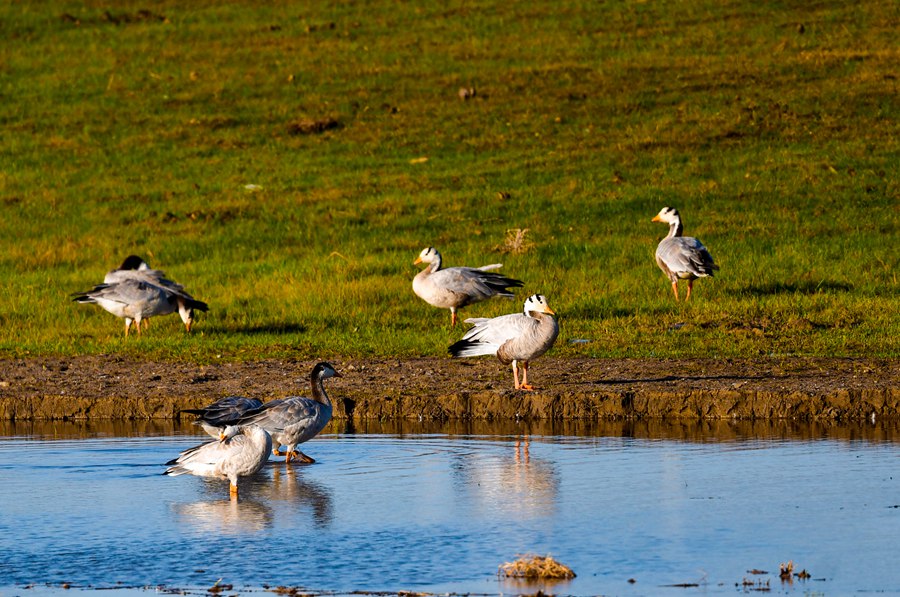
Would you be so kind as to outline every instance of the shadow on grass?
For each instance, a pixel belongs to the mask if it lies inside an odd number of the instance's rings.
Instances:
[[[811,281],[803,282],[777,282],[759,285],[751,285],[733,291],[734,294],[741,296],[765,296],[781,294],[814,294],[831,291],[834,292],[849,292],[853,290],[853,285],[846,283],[823,280],[817,283]]]
[[[265,335],[281,335],[305,333],[308,328],[302,324],[284,323],[282,324],[267,324],[247,326],[234,326],[210,325],[204,327],[205,331],[212,334],[220,333],[223,334],[235,334],[248,336]]]
[[[630,318],[636,315],[645,315],[656,316],[671,313],[671,308],[667,306],[649,307],[643,307],[639,309],[613,308],[605,305],[587,305],[581,304],[568,307],[558,313],[558,319],[568,318],[577,319],[611,319]]]

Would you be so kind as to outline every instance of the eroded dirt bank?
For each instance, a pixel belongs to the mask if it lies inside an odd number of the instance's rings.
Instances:
[[[900,418],[900,362],[893,360],[857,359],[658,360],[542,358],[531,365],[531,380],[538,388],[533,392],[513,391],[511,372],[493,359],[458,360],[427,358],[402,360],[336,359],[331,361],[345,377],[328,381],[328,390],[336,404],[335,418],[359,420],[533,420],[668,419],[751,420],[756,419],[851,420]],[[308,375],[313,361],[270,361],[205,365],[138,361],[107,355],[70,358],[0,359],[0,420],[177,419],[181,409],[199,407],[227,395],[239,394],[266,400],[289,395],[309,395]]]

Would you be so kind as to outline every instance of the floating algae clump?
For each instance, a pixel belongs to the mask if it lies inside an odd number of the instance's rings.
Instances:
[[[520,556],[517,560],[500,565],[498,574],[508,577],[535,579],[570,579],[577,575],[567,566],[556,561],[550,556],[530,555]]]

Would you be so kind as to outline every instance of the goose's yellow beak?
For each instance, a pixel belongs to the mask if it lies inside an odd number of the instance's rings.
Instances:
[[[421,257],[417,257],[414,262],[414,265],[422,263],[422,261]]]
[[[657,215],[653,217],[651,221],[654,222],[660,222],[662,221],[658,214]]]

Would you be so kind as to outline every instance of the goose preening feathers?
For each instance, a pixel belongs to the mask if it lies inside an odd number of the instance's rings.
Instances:
[[[458,322],[457,312],[459,308],[497,296],[513,298],[509,288],[522,287],[525,283],[490,271],[501,268],[502,264],[485,265],[478,268],[456,267],[441,269],[442,261],[440,253],[431,246],[421,251],[413,264],[428,263],[427,267],[416,275],[412,284],[415,294],[435,307],[451,309],[451,328]]]
[[[177,458],[166,463],[169,467],[163,474],[174,476],[185,474],[226,479],[230,480],[230,494],[236,498],[238,491],[238,479],[255,473],[260,470],[267,460],[273,442],[269,433],[257,425],[226,426],[219,438],[184,451]]]
[[[108,271],[104,278],[104,283],[109,284],[119,282],[125,279],[144,276],[148,274],[154,276],[163,273],[156,270],[152,270],[148,264],[141,257],[134,255],[129,255],[118,268]]]
[[[492,318],[471,318],[464,321],[475,325],[460,340],[449,347],[449,352],[455,357],[463,357],[485,355],[496,355],[502,363],[512,365],[515,389],[533,390],[533,386],[529,385],[527,377],[529,361],[541,356],[552,347],[559,333],[559,328],[553,312],[544,296],[535,294],[529,297],[524,304],[524,313],[515,313]],[[518,362],[522,362],[523,376],[519,383]]]
[[[286,457],[285,462],[290,462],[294,457],[306,463],[311,463],[316,461],[295,448],[296,446],[313,438],[325,427],[332,417],[333,407],[322,382],[330,377],[342,377],[329,363],[321,362],[315,365],[310,375],[312,397],[288,397],[267,402],[258,408],[245,413],[229,424],[256,424],[270,433],[273,441],[273,455]],[[281,445],[287,446],[285,452],[279,450]]]
[[[76,293],[72,296],[74,301],[87,304],[97,304],[107,311],[125,320],[125,335],[127,336],[133,322],[139,335],[142,330],[140,321],[146,321],[151,317],[178,312],[188,333],[194,322],[194,310],[209,311],[206,303],[195,299],[185,291],[183,286],[165,278],[163,272],[150,269],[146,262],[136,256],[129,256],[120,268],[107,273],[102,284],[97,285],[90,291]]]
[[[151,269],[147,262],[140,257],[135,255],[129,255],[118,268],[107,272],[104,278],[104,284],[110,284],[115,283],[130,279],[147,281],[160,286],[164,287],[174,293],[177,293],[187,298],[194,299],[184,290],[184,286],[171,280],[166,278],[165,273],[160,270]]]
[[[676,301],[679,299],[677,285],[678,279],[688,279],[688,288],[685,301],[689,300],[694,280],[701,277],[713,276],[714,270],[718,270],[719,266],[715,264],[712,257],[704,245],[696,238],[682,236],[683,227],[678,210],[670,207],[664,207],[651,221],[667,223],[670,227],[668,235],[659,243],[655,255],[656,262],[671,282]]]
[[[230,421],[236,420],[249,411],[259,408],[263,403],[259,399],[236,396],[230,396],[221,399],[201,409],[186,409],[181,412],[197,415],[194,424],[201,426],[205,432],[214,437],[219,437]]]

